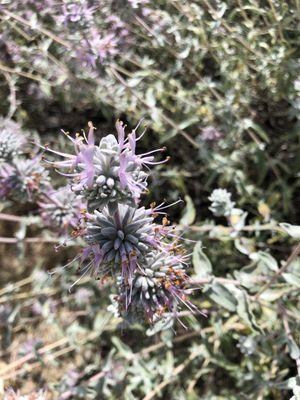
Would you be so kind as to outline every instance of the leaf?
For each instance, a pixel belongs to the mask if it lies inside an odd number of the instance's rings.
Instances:
[[[120,355],[126,358],[127,359],[131,359],[132,357],[132,352],[131,348],[121,341],[118,337],[114,336],[113,336],[111,340],[114,345],[117,349]]]
[[[162,318],[155,322],[153,326],[149,327],[146,332],[147,337],[148,336],[152,336],[157,333],[168,329],[172,327],[174,323],[174,317],[172,316],[168,316],[163,318]]]
[[[199,123],[199,117],[195,116],[192,117],[183,121],[178,125],[178,129],[184,130],[185,129],[190,126],[196,123]]]
[[[300,239],[300,226],[294,225],[292,225],[288,223],[280,223],[279,226],[283,228],[288,234],[294,238],[299,239]]]
[[[298,276],[292,273],[283,273],[282,276],[285,280],[287,283],[300,288],[300,276]]]
[[[266,301],[271,302],[276,300],[280,298],[286,293],[290,292],[290,288],[284,288],[280,289],[269,289],[263,292],[260,296],[261,299]]]
[[[234,240],[234,244],[237,250],[241,252],[243,254],[247,255],[251,254],[254,250],[255,248],[253,239],[250,239],[242,237]]]
[[[261,328],[257,325],[256,319],[250,307],[249,300],[247,295],[244,291],[240,290],[236,290],[236,298],[238,302],[237,309],[237,313],[242,320],[251,328],[255,331],[262,333],[262,332]]]
[[[295,341],[289,338],[286,338],[286,340],[289,350],[290,355],[292,359],[296,360],[300,358],[300,350],[298,346]]]
[[[96,330],[100,337],[100,335],[104,330],[109,321],[112,317],[113,316],[109,313],[105,311],[99,311],[96,316],[94,320],[93,327],[93,329],[95,332]]]
[[[269,269],[276,272],[277,270],[278,272],[278,264],[274,257],[272,257],[269,253],[261,251],[257,252],[259,253],[256,253],[258,261],[260,262]]]
[[[270,143],[270,140],[267,134],[259,125],[255,123],[251,120],[247,118],[246,117],[243,121],[244,125],[244,129],[248,129],[250,128],[254,130],[260,137],[264,142],[269,143]]]
[[[230,311],[235,311],[237,306],[237,301],[236,299],[228,289],[223,285],[219,283],[213,282],[211,285],[207,285],[207,289],[204,290],[204,293],[212,300],[221,306]]]
[[[207,256],[206,256],[202,250],[202,242],[198,241],[194,247],[193,252],[192,260],[194,268],[196,278],[201,278],[210,276],[212,272],[212,266],[210,261]]]
[[[195,221],[196,215],[196,211],[192,200],[190,196],[186,195],[185,198],[186,205],[182,216],[180,220],[180,224],[185,225],[190,225]]]

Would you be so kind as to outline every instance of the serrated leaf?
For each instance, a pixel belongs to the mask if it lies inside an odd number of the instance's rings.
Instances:
[[[195,274],[194,276],[197,278],[201,278],[210,276],[212,272],[212,266],[210,261],[203,251],[202,250],[202,242],[198,241],[194,247],[193,252],[192,260],[194,268]]]

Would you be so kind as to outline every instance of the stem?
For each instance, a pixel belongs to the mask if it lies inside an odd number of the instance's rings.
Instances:
[[[111,66],[110,70],[114,77],[126,88],[130,91],[132,95],[138,99],[141,103],[151,111],[152,111],[153,108],[149,106],[149,105],[144,99],[137,95],[122,77],[116,70],[115,67]],[[162,113],[161,115],[163,120],[167,123],[186,139],[189,143],[193,145],[194,148],[200,148],[200,145],[188,134],[183,130],[178,128],[174,122],[164,114]]]
[[[27,243],[59,243],[60,241],[60,239],[56,238],[49,238],[39,237],[27,238],[20,240],[16,238],[0,237],[0,244],[15,244],[24,242]]]
[[[287,316],[284,309],[282,315],[283,320],[283,324],[286,334],[288,338],[291,342],[295,342],[294,338],[293,338],[292,334],[287,317]],[[298,376],[300,377],[300,355],[295,361],[296,363]]]
[[[0,220],[3,220],[13,222],[21,222],[25,219],[24,217],[14,216],[16,215],[11,215],[3,213],[0,213]]]
[[[243,231],[253,232],[258,231],[275,231],[283,233],[285,233],[285,231],[281,228],[278,225],[269,223],[270,224],[256,225],[249,225],[245,226],[240,230]],[[188,228],[192,231],[199,232],[207,232],[211,231],[216,230],[224,231],[224,233],[230,233],[234,231],[234,228],[221,225],[203,225],[201,226],[193,225]],[[177,225],[179,226],[176,226],[180,229],[186,228],[186,226]]]
[[[60,44],[69,49],[72,48],[70,44],[64,40],[60,38],[52,32],[40,26],[35,26],[30,22],[23,18],[7,10],[2,10],[3,13],[8,16],[12,18],[22,24],[29,27],[31,29],[39,32],[50,38],[54,41]]]
[[[220,277],[220,278],[212,276],[212,277],[198,279],[192,280],[192,278],[189,282],[190,285],[202,285],[211,283],[215,281],[216,282],[220,283],[238,285],[242,285],[239,281],[231,279],[223,278]]]
[[[290,265],[297,257],[300,253],[300,242],[293,251],[286,262],[272,277],[269,281],[269,282],[264,285],[259,292],[255,295],[254,300],[257,300],[260,295],[272,285],[281,274],[285,272]]]

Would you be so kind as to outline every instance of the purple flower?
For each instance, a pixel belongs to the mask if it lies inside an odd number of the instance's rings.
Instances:
[[[213,142],[218,141],[221,137],[222,139],[223,134],[213,126],[209,126],[204,128],[203,127],[201,134],[201,139],[207,142]]]
[[[29,354],[33,352],[34,353],[36,352],[38,348],[42,347],[43,343],[42,341],[38,339],[33,338],[31,339],[30,339],[21,344],[20,348],[19,349],[19,354],[23,356]]]
[[[75,194],[69,187],[64,187],[57,190],[51,188],[46,192],[41,194],[42,200],[38,202],[41,212],[41,216],[47,226],[58,228],[62,231],[65,231],[69,228],[75,228],[79,225],[86,207],[82,199]]]
[[[0,167],[0,198],[7,197],[16,201],[23,202],[30,202],[36,200],[39,196],[49,185],[49,177],[47,172],[40,162],[42,158],[38,156],[32,159],[14,159],[13,164],[5,164]]]
[[[58,21],[65,24],[70,23],[88,23],[92,21],[94,12],[96,8],[88,6],[88,2],[85,0],[63,0],[62,11],[63,15],[59,16]]]
[[[118,52],[118,39],[114,32],[104,34],[104,35],[99,32],[96,28],[92,28],[89,33],[89,35],[82,39],[78,49],[76,49],[77,58],[85,65],[90,67],[95,68],[98,62],[102,63],[108,59],[114,57]]]
[[[84,263],[83,274],[92,269],[95,274],[103,277],[107,275],[112,275],[121,273],[125,280],[130,281],[135,270],[138,266],[139,261],[144,257],[152,246],[156,246],[156,236],[153,223],[153,218],[148,210],[142,207],[138,209],[124,205],[119,205],[117,210],[112,215],[107,207],[101,212],[95,211],[92,219],[87,225],[87,230],[84,237],[89,245],[83,252],[82,257]]]
[[[78,136],[74,139],[68,135],[69,139],[74,143],[75,151],[75,155],[67,154],[49,150],[65,158],[66,160],[52,163],[58,168],[63,169],[68,168],[71,173],[62,175],[72,178],[72,190],[84,197],[88,201],[88,210],[98,209],[102,209],[107,206],[114,210],[119,202],[133,206],[139,203],[141,195],[147,191],[147,181],[148,175],[142,168],[167,161],[155,162],[154,154],[165,150],[164,148],[145,153],[140,155],[136,154],[136,143],[142,136],[136,137],[136,133],[134,129],[126,138],[124,124],[118,121],[116,125],[118,135],[118,139],[114,136],[110,134],[101,139],[98,146],[95,145],[94,132],[94,128],[90,122],[90,128],[88,136]]]
[[[184,289],[187,278],[185,271],[185,257],[175,250],[169,252],[167,248],[157,251],[153,251],[148,254],[140,268],[136,269],[132,284],[128,285],[124,279],[119,279],[120,283],[120,295],[118,299],[119,305],[119,311],[125,320],[133,322],[133,321],[146,318],[151,323],[160,318],[166,313],[176,313],[181,303],[187,305],[187,303]],[[190,302],[187,306],[194,311],[194,307]]]

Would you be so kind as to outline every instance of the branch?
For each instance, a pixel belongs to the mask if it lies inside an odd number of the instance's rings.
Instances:
[[[281,274],[285,272],[290,265],[297,257],[300,253],[300,242],[295,248],[284,265],[277,271],[267,283],[263,286],[259,292],[255,295],[254,300],[257,300],[260,295],[272,285]]]

